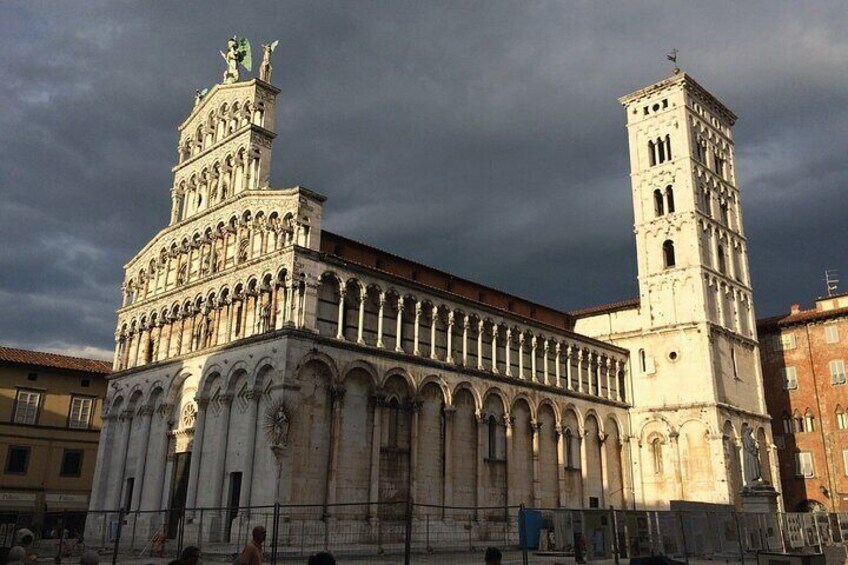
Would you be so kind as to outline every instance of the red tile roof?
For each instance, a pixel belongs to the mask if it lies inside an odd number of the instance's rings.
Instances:
[[[585,317],[598,314],[607,313],[639,307],[640,303],[640,298],[638,297],[602,305],[596,306],[570,311],[570,314],[576,318]]]
[[[111,363],[98,360],[74,357],[51,353],[26,350],[0,346],[0,363],[6,363],[39,367],[53,368],[81,372],[87,372],[101,374],[107,374],[112,372]]]
[[[481,304],[507,312],[515,316],[527,318],[554,327],[571,331],[573,327],[573,321],[569,313],[545,306],[490,287],[445,272],[337,234],[322,230],[321,251],[328,255],[372,269],[384,272],[415,283],[444,291]]]
[[[758,330],[767,330],[785,326],[829,319],[848,315],[848,306],[829,310],[818,310],[814,309],[801,311],[797,313],[791,313],[787,315],[781,315],[761,319],[757,321]]]

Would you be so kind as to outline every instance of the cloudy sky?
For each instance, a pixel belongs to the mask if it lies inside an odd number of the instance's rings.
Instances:
[[[840,268],[848,291],[848,153],[848,5],[843,0],[810,2],[539,2],[529,1],[393,2],[61,2],[5,1],[0,6],[0,310],[0,343],[109,358],[124,263],[168,222],[172,165],[176,158],[177,126],[192,108],[194,91],[219,81],[223,64],[218,54],[230,34],[246,35],[254,44],[280,38],[273,81],[280,86],[272,186],[300,184],[327,195],[325,228],[449,271],[566,310],[636,296],[637,286],[624,114],[616,98],[670,74],[665,52],[677,46],[682,67],[737,112],[737,162],[758,316],[773,315],[824,293],[823,269]]]

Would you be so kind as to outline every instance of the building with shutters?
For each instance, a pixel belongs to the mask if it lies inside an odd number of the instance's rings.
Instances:
[[[817,299],[814,308],[803,311],[799,305],[792,305],[789,314],[758,320],[766,403],[773,422],[774,436],[780,468],[781,488],[787,510],[848,512],[848,385],[846,381],[846,364],[848,360],[848,293]]]
[[[0,524],[16,523],[20,526],[35,527],[41,535],[49,532],[61,513],[67,513],[69,527],[81,528],[88,505],[94,472],[101,421],[102,402],[106,394],[106,375],[112,370],[109,362],[4,347],[0,347],[0,465]]]
[[[558,311],[324,230],[321,217],[328,198],[304,187],[271,188],[269,178],[279,89],[264,78],[226,79],[200,96],[179,129],[170,221],[125,267],[124,302],[118,313],[114,362],[91,510],[169,511],[171,535],[180,516],[193,528],[196,508],[221,508],[204,514],[205,535],[225,539],[243,507],[273,504],[314,504],[314,518],[367,519],[369,524],[404,513],[402,501],[458,508],[487,507],[493,516],[506,516],[490,509],[523,504],[540,507],[666,507],[671,499],[737,504],[745,478],[740,438],[748,427],[759,440],[761,457],[770,477],[771,432],[763,400],[731,133],[736,116],[686,74],[679,74],[622,98],[629,126],[641,293],[639,300],[575,312]],[[145,536],[162,527],[163,514],[130,514]]]

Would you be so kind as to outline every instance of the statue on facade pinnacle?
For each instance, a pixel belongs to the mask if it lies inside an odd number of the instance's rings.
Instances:
[[[223,74],[223,83],[226,84],[237,82],[240,78],[239,64],[250,72],[252,68],[252,58],[250,44],[246,38],[239,39],[236,35],[228,40],[227,53],[219,52],[226,62],[227,66]]]
[[[269,44],[262,44],[263,54],[263,59],[260,66],[259,75],[260,80],[270,83],[271,79],[272,69],[270,62],[270,57],[276,48],[280,40],[276,40]]]

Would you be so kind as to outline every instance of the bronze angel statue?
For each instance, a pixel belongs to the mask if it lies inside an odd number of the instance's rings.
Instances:
[[[250,44],[246,38],[239,39],[236,35],[228,40],[226,53],[220,52],[227,65],[223,75],[223,82],[226,84],[236,82],[240,79],[239,64],[250,72],[252,68],[252,58]]]

